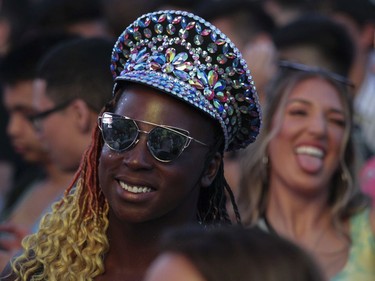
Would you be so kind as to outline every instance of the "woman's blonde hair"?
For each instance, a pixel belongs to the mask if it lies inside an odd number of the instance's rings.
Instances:
[[[23,241],[24,252],[12,262],[12,268],[18,280],[87,280],[91,280],[96,276],[104,272],[103,256],[108,250],[109,246],[106,234],[108,223],[107,215],[108,211],[108,205],[99,187],[97,169],[96,167],[99,159],[102,143],[99,130],[96,128],[93,134],[93,144],[85,154],[83,160],[72,184],[67,190],[61,201],[54,204],[52,212],[44,216],[37,233],[27,236]]]

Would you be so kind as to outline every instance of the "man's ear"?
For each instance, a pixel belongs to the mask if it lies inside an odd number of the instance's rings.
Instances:
[[[78,128],[82,133],[86,133],[91,132],[92,128],[93,118],[93,113],[92,109],[88,106],[86,102],[80,99],[77,99],[72,102],[71,106],[74,112],[76,120],[76,125],[77,123]]]
[[[219,170],[222,163],[222,155],[218,152],[216,152],[214,156],[210,161],[205,171],[202,176],[201,181],[201,186],[203,187],[207,187],[211,185],[217,174]]]

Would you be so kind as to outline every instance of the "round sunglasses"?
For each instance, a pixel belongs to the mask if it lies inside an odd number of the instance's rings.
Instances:
[[[192,140],[204,146],[208,146],[208,145],[189,136],[189,132],[180,128],[173,127],[165,125],[155,124],[150,122],[132,119],[128,117],[108,112],[104,112],[101,116],[98,117],[98,125],[102,133],[102,136],[105,143],[109,148],[117,152],[128,150],[138,143],[140,133],[144,133],[147,134],[147,147],[153,157],[160,162],[170,162],[178,158],[190,144]],[[147,132],[139,129],[137,122],[154,126],[154,128]]]

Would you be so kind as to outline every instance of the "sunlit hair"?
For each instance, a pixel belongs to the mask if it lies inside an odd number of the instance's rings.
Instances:
[[[263,124],[260,134],[255,143],[247,148],[244,153],[241,174],[238,202],[243,224],[246,225],[254,225],[264,215],[267,204],[269,187],[268,184],[269,168],[268,157],[268,148],[270,141],[277,135],[281,123],[274,120],[282,120],[282,115],[285,109],[287,99],[295,85],[305,79],[313,77],[322,77],[332,84],[340,94],[340,99],[343,105],[345,118],[345,133],[342,141],[340,154],[339,167],[332,176],[328,200],[327,204],[330,206],[334,224],[340,232],[343,228],[342,221],[365,207],[367,202],[365,196],[360,193],[357,183],[356,175],[358,170],[355,154],[355,149],[353,139],[353,127],[352,123],[353,113],[350,88],[346,85],[340,83],[321,73],[316,72],[312,73],[301,71],[292,71],[284,70],[279,73],[268,87],[265,102]]]
[[[72,184],[67,190],[62,200],[53,206],[53,211],[45,216],[41,222],[38,233],[27,236],[23,241],[24,252],[12,262],[13,275],[17,276],[17,280],[58,280],[85,281],[93,279],[104,272],[104,265],[103,258],[109,248],[109,244],[106,234],[109,222],[107,218],[109,207],[99,185],[98,170],[99,159],[103,145],[103,141],[98,126],[93,133],[92,143],[83,158],[79,169]],[[223,163],[211,186],[203,189],[200,195],[197,212],[197,220],[204,226],[231,224],[226,208],[225,189],[230,194],[237,217],[237,223],[240,219],[237,208],[233,200],[233,195],[224,178]],[[219,151],[222,155],[223,144],[222,137],[210,151],[206,158],[206,166],[210,159]],[[114,110],[122,92],[118,90],[116,96],[103,108],[101,112]]]

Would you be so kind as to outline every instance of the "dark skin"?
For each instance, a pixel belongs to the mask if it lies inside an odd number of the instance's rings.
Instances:
[[[218,152],[206,167],[205,162],[209,148],[192,141],[179,158],[169,163],[161,163],[151,155],[146,145],[147,135],[141,133],[139,141],[132,149],[121,153],[114,152],[106,146],[103,147],[99,166],[99,178],[102,190],[110,204],[108,237],[110,244],[110,249],[105,258],[105,273],[95,279],[100,281],[107,280],[123,280],[140,281],[150,263],[156,256],[156,249],[157,241],[163,231],[170,227],[190,223],[197,223],[196,212],[200,188],[208,188],[216,176],[221,160],[221,156]],[[124,90],[114,113],[140,120],[182,128],[190,132],[190,136],[210,145],[214,145],[214,125],[211,119],[194,108],[175,98],[148,87],[135,85]],[[134,193],[124,190],[120,183],[129,185],[149,188],[147,193]],[[154,126],[138,123],[139,129],[145,131],[150,131]]]
[[[99,167],[99,176],[100,184],[110,206],[109,215],[109,226],[107,231],[110,248],[104,259],[105,273],[95,278],[96,281],[141,281],[148,267],[157,254],[156,248],[158,239],[167,228],[185,224],[197,223],[197,204],[200,188],[209,188],[217,173],[222,159],[221,154],[217,152],[205,166],[209,148],[193,141],[177,159],[169,163],[162,163],[155,159],[148,150],[146,143],[147,134],[141,134],[139,141],[132,149],[120,153],[112,151],[105,145],[102,150]],[[215,141],[214,129],[215,123],[208,117],[194,108],[177,99],[159,91],[139,85],[133,85],[124,90],[116,108],[115,113],[128,116],[135,119],[182,128],[190,132],[190,136],[212,146]],[[151,188],[149,192],[140,194],[128,192],[121,188],[120,181],[129,185]],[[154,126],[138,123],[139,130],[150,131]],[[11,271],[9,265],[1,276],[5,276]],[[14,276],[6,276],[1,280],[15,280]]]

